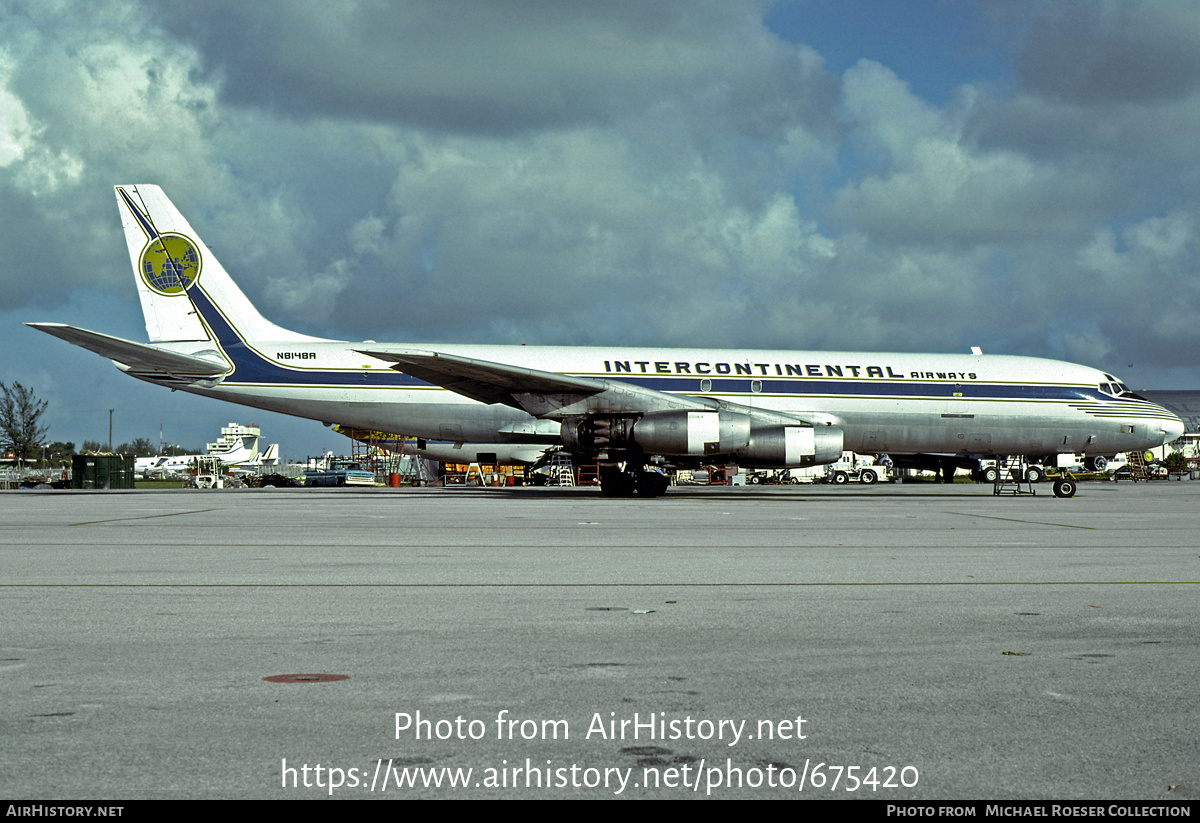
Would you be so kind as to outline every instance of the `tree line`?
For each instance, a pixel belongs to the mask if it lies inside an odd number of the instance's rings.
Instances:
[[[0,381],[0,434],[4,437],[6,449],[17,461],[24,462],[37,458],[43,458],[51,463],[66,463],[77,452],[73,441],[46,442],[49,425],[42,423],[42,417],[48,405],[47,401],[37,398],[32,389],[14,381],[11,387]],[[178,445],[164,445],[161,451],[149,438],[140,437],[117,446],[113,451],[117,453],[145,457],[161,454],[174,455],[200,453]],[[92,440],[84,440],[79,453],[109,451],[107,444]]]
[[[15,381],[11,387],[0,381],[0,427],[14,456],[19,460],[23,460],[38,452],[49,428],[40,422],[48,401],[38,399],[31,389]]]

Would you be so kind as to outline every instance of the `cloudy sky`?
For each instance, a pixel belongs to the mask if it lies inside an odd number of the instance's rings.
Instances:
[[[0,381],[21,381],[49,402],[50,439],[106,441],[111,407],[117,443],[140,436],[202,446],[226,421],[255,422],[291,456],[346,449],[345,440],[316,424],[171,392],[124,377],[104,360],[23,326],[24,321],[60,321],[137,340],[146,339],[112,190],[114,183],[160,183],[262,312],[279,324],[322,336],[355,340],[752,347],[1013,353],[1068,359],[1114,371],[1136,388],[1200,387],[1200,276],[1200,5],[1186,0],[791,0],[408,0],[0,0]]]

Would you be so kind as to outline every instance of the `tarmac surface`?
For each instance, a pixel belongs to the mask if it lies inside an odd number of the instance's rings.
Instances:
[[[1032,497],[994,497],[985,485],[673,489],[656,500],[604,500],[595,489],[275,489],[227,491],[15,492],[0,494],[0,797],[50,799],[220,798],[664,798],[1027,799],[1188,801],[1200,797],[1200,483],[1096,483],[1081,484],[1075,499],[1055,499],[1043,483]]]

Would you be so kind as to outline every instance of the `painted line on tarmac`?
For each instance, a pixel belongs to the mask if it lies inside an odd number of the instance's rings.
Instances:
[[[1086,530],[1098,530],[1098,527],[1037,521],[1013,518],[1009,518],[970,513],[950,512],[946,512],[948,514],[960,516],[1027,524]]]
[[[94,525],[110,523],[117,523],[138,520],[152,519],[199,513],[208,513],[218,510],[214,508],[207,509],[183,511],[160,514],[90,521],[67,524],[71,527],[78,526]]]
[[[395,589],[404,588],[427,589],[538,588],[760,588],[783,587],[937,587],[960,586],[1093,586],[1200,585],[1200,580],[1110,581],[1091,580],[1079,581],[1031,581],[1007,580],[1003,581],[964,581],[922,582],[918,581],[860,582],[741,582],[715,583],[673,582],[589,583],[301,583],[158,583],[132,584],[110,583],[30,583],[0,584],[0,589],[71,588],[195,589],[214,588],[363,588]]]

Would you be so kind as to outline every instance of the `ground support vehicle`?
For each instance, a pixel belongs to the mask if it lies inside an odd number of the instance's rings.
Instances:
[[[1014,494],[1034,494],[1033,483],[1046,479],[1051,480],[1054,497],[1069,498],[1074,496],[1077,486],[1077,482],[1068,469],[1071,457],[1067,455],[1060,456],[1064,465],[1059,467],[1057,475],[1049,478],[1045,465],[1027,463],[1025,456],[1017,455],[1002,458],[996,461],[993,495]]]
[[[854,481],[867,485],[890,479],[889,468],[885,462],[868,463],[855,456],[849,457],[843,456],[843,459],[829,466],[824,481],[836,485],[844,485]]]
[[[1019,482],[1031,484],[1040,482],[1047,478],[1047,471],[1043,465],[1036,463],[1029,463],[1023,456],[1010,456],[997,459],[988,459],[980,460],[977,467],[971,470],[971,479],[977,482],[995,483],[1003,476],[1007,478],[1012,482]]]
[[[794,477],[790,470],[785,469],[774,471],[748,471],[746,477],[746,483],[749,485],[788,485],[797,484],[801,481]]]
[[[305,486],[337,486],[354,485],[371,486],[375,485],[375,476],[373,472],[365,471],[357,461],[343,460],[335,460],[330,462],[328,469],[308,472],[305,477]]]

